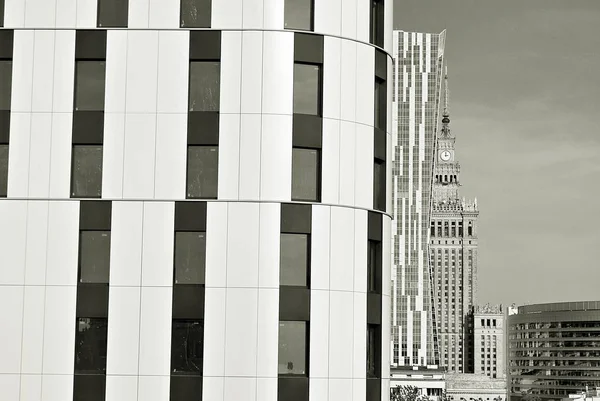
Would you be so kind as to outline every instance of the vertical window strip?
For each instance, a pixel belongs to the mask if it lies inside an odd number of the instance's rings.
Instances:
[[[13,65],[12,61],[13,53],[13,46],[14,30],[0,30],[0,198],[7,196],[8,182],[8,170],[9,148],[11,103],[12,83],[12,71]],[[4,6],[2,1],[0,4],[0,24],[2,21],[2,11]]]
[[[367,255],[367,295],[366,356],[366,371],[367,389],[366,400],[369,401],[381,400],[381,366],[382,362],[381,358],[382,342],[382,305],[383,299],[382,294],[383,276],[382,278],[383,259],[382,250],[383,228],[383,214],[374,212],[368,212]]]

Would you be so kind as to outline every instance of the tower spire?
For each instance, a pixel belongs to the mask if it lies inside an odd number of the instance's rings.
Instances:
[[[448,71],[447,66],[445,66],[444,85],[444,107],[442,117],[443,115],[442,124],[443,124],[442,129],[442,133],[445,137],[450,135],[450,130],[449,125],[450,121],[449,106],[449,98],[448,75]]]

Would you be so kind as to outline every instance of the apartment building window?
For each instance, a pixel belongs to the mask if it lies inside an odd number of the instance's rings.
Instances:
[[[467,232],[468,236],[472,236],[473,234],[473,224],[470,220],[468,223],[468,230]]]
[[[369,212],[367,225],[368,229],[367,236],[367,297],[366,356],[367,400],[381,400],[381,348],[382,336],[381,332],[382,312],[382,245],[383,223],[382,214],[374,212]],[[403,355],[407,350],[403,349]]]
[[[108,283],[109,279],[110,257],[110,244],[111,240],[110,231],[106,230],[81,230],[80,237],[79,267],[80,275],[79,279],[81,283]]]
[[[386,184],[387,134],[387,85],[386,81],[387,77],[387,56],[383,51],[375,50],[375,57],[374,97],[374,142],[373,187],[373,208],[385,212],[387,199]]]
[[[381,369],[380,352],[379,348],[381,342],[377,340],[379,335],[380,326],[376,325],[367,325],[367,378],[376,378],[380,377],[380,367]]]
[[[205,232],[189,231],[184,231],[180,232],[175,232],[175,244],[174,248],[175,258],[175,284],[205,284],[206,235]]]
[[[72,155],[72,164],[71,193],[72,197],[85,198],[100,198],[102,186],[102,171],[103,149],[102,143],[96,144],[73,144]]]
[[[293,103],[294,113],[313,115],[321,115],[322,104],[321,97],[322,80],[321,65],[302,63],[294,63],[294,70]]]
[[[220,61],[192,61],[190,64],[189,105],[189,111],[219,111],[220,99]]]
[[[385,161],[377,158],[375,158],[373,166],[374,166],[374,173],[373,180],[374,184],[373,193],[374,197],[373,202],[373,207],[378,210],[385,211],[386,207],[386,165]]]
[[[203,341],[204,329],[202,320],[190,320],[179,319],[173,320],[172,327],[172,347],[171,368],[173,374],[196,374],[201,375],[203,366]]]
[[[380,129],[386,132],[387,108],[387,84],[385,79],[378,77],[375,78],[374,93],[374,108],[375,112],[374,116],[375,120],[374,122],[375,127]]]
[[[370,31],[370,43],[380,47],[384,46],[384,0],[371,0]]]
[[[104,110],[105,92],[105,74],[106,64],[104,60],[77,60],[75,70],[76,77],[75,80],[75,110],[88,111],[95,111]]]
[[[77,320],[77,326],[75,338],[75,374],[104,374],[106,371],[107,345],[107,333],[108,323],[106,318],[85,318],[79,317]]]
[[[11,96],[12,74],[12,59],[7,59],[1,58],[0,54],[0,110],[11,110]],[[13,31],[6,31],[11,33]]]
[[[285,0],[284,9],[284,25],[285,29],[302,30],[313,31],[314,9],[314,0]]]
[[[0,27],[3,27],[4,19],[4,4],[5,0],[0,0]]]
[[[129,0],[98,0],[97,21],[97,27],[111,28],[118,27],[128,27],[128,16]]]
[[[181,0],[180,19],[180,27],[185,28],[210,28],[211,24],[211,0]]]
[[[279,342],[278,365],[278,375],[296,375],[307,376],[308,358],[307,352],[308,324],[304,321],[279,321]]]
[[[187,155],[187,198],[217,198],[218,190],[218,146],[189,145]]]
[[[292,200],[307,201],[320,201],[320,187],[321,157],[319,149],[293,147],[292,152]]]
[[[309,253],[310,240],[309,235],[305,234],[291,233],[281,233],[280,242],[280,285],[285,286],[293,286],[306,287],[308,284],[308,275],[310,258]]]
[[[381,242],[373,240],[368,240],[368,254],[367,277],[367,291],[373,293],[381,293],[381,279],[382,251]]]

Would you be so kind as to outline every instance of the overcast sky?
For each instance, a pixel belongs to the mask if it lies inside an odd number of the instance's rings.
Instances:
[[[480,210],[479,229],[479,264],[478,303],[519,304],[576,300],[600,300],[600,0],[395,0],[394,29],[438,33],[447,28],[445,55],[449,72],[451,127],[457,139],[457,157],[461,164],[462,194],[468,197],[477,196]]]

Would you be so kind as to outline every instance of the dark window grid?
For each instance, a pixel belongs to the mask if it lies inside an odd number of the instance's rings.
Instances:
[[[110,275],[110,265],[111,231],[107,230],[99,230],[94,229],[90,230],[79,230],[78,265],[78,269],[77,282],[88,284],[108,284]],[[104,252],[104,254],[99,256],[99,260],[93,262],[93,271],[89,272],[82,272],[86,266],[82,265],[83,259],[88,256],[93,257],[95,252]],[[89,239],[96,244],[86,243],[85,239]]]
[[[323,64],[315,63],[310,63],[295,61],[293,65],[307,66],[318,67],[317,84],[317,113],[313,115],[322,116],[323,114]],[[296,91],[296,82],[294,76],[294,91]],[[302,114],[304,113],[297,113],[294,106],[294,114]],[[295,97],[293,94],[293,99],[295,104]],[[293,72],[296,74],[296,71]]]
[[[101,198],[102,188],[103,164],[103,143],[83,144],[75,143],[72,145],[71,164],[71,198]],[[79,185],[77,179],[82,177],[75,176],[76,168],[80,160],[77,159],[77,154],[84,149],[90,151],[95,150],[100,152],[100,162],[96,172],[98,176],[96,177],[97,181],[96,187],[89,190],[81,191],[78,188]],[[93,168],[93,166],[87,166],[89,169]]]
[[[187,145],[186,181],[186,199],[217,199],[218,195],[218,146],[194,145]],[[198,165],[190,165],[193,161],[191,157],[194,150],[198,155],[202,149],[206,152],[204,161],[213,162],[211,167],[208,167],[208,163],[204,164],[202,158],[194,160]],[[216,159],[212,160],[208,160],[208,155],[213,155]],[[197,174],[191,175],[191,170],[199,172]]]
[[[84,59],[75,59],[74,85],[73,108],[74,111],[103,111],[105,106],[106,88],[106,58],[86,58]],[[79,86],[78,77],[78,71],[79,65],[91,65],[94,63],[103,63],[104,72],[103,81],[102,108],[90,108],[92,109],[84,108],[78,108],[78,99],[80,95],[78,95]]]
[[[285,0],[284,9],[284,29],[310,31],[314,31],[314,0]],[[310,13],[309,18],[309,27],[299,27],[296,23],[295,26],[287,26],[288,22],[290,18],[291,9],[287,6],[292,4],[292,3],[296,4],[301,3],[308,4],[310,8],[309,13]]]
[[[317,172],[316,179],[316,199],[292,198],[293,201],[308,202],[321,202],[322,186],[322,153],[320,148],[298,147],[297,146],[292,149],[299,149],[312,150],[317,151],[317,163],[316,168]],[[292,177],[293,175],[293,170],[292,171]],[[293,164],[291,168],[293,169]],[[293,181],[292,186],[293,188]]]
[[[211,28],[211,17],[212,11],[211,6],[212,0],[181,0],[180,5],[180,28]]]
[[[278,377],[309,377],[310,348],[310,321],[303,321],[305,324],[305,348],[304,352],[305,374],[291,374],[287,373],[283,374],[278,372]],[[279,323],[284,322],[298,322],[298,320],[288,320],[280,319]],[[278,341],[281,341],[280,334],[278,332]]]
[[[105,374],[106,370],[108,322],[106,318],[93,318],[77,317],[75,324],[75,341],[74,374]]]
[[[306,254],[306,285],[290,285],[280,284],[281,286],[290,287],[305,288],[310,289],[311,275],[311,235],[306,233],[301,234],[283,231],[280,234],[280,238],[282,234],[297,235],[301,235],[306,236],[307,245]],[[280,257],[280,272],[281,270],[281,255]],[[280,251],[281,253],[281,248]],[[281,282],[281,277],[280,280]]]
[[[173,281],[174,285],[198,285],[205,286],[206,262],[206,232],[193,230],[177,230],[174,234],[173,276]],[[200,253],[193,255],[191,253],[190,241],[186,244],[178,243],[178,233],[181,240],[185,237],[202,236],[202,240],[198,241],[195,245],[200,245]],[[199,271],[195,272],[188,271],[187,273],[178,269],[179,267],[186,268],[189,270],[193,268],[193,263],[199,263],[197,266]],[[181,246],[188,246],[188,249],[185,249],[185,255],[181,251]],[[184,280],[181,276],[188,277]],[[202,241],[203,243],[203,250],[202,247]]]
[[[174,319],[172,323],[171,358],[171,375],[194,375],[201,376],[203,371],[203,356],[204,334],[204,320],[182,319]]]

